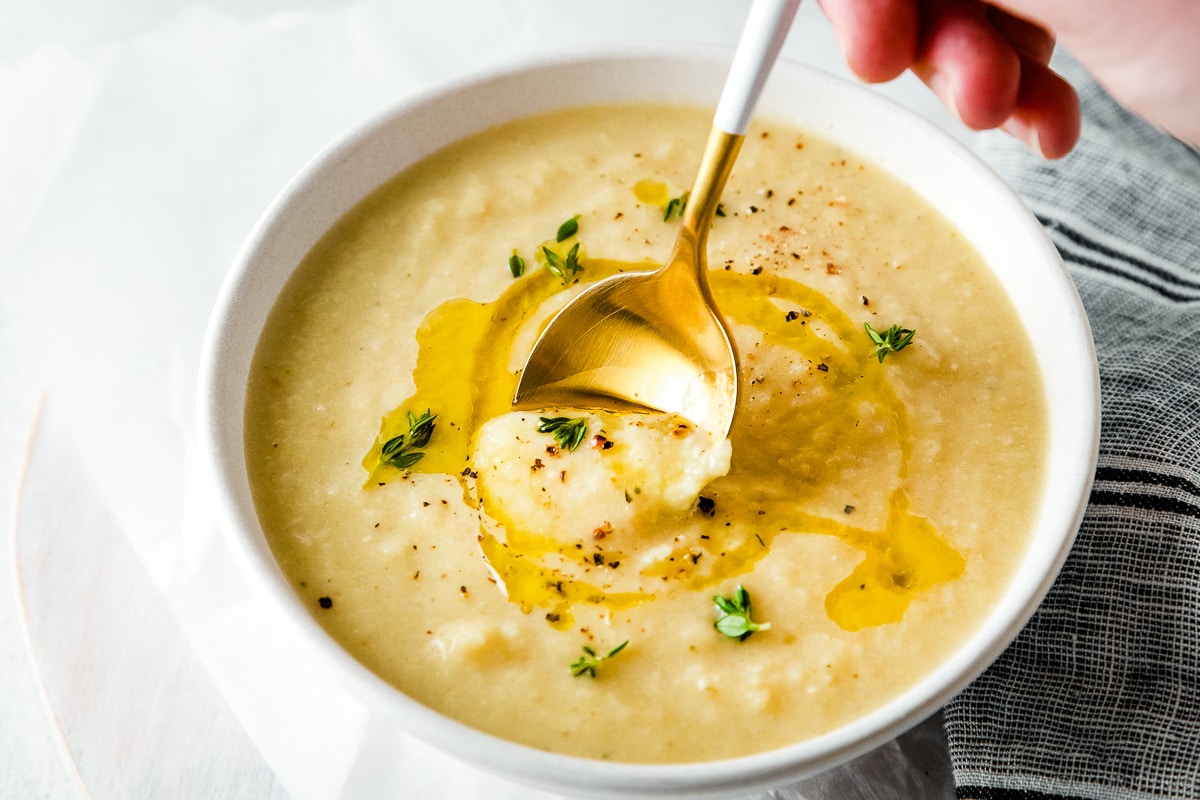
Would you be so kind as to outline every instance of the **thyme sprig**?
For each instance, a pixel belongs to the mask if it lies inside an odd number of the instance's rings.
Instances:
[[[570,451],[577,449],[587,433],[587,418],[554,417],[553,418],[539,417],[538,433],[551,433],[560,446]]]
[[[743,586],[739,584],[732,598],[718,595],[713,598],[720,615],[714,624],[716,630],[727,637],[743,641],[755,632],[768,630],[771,626],[769,622],[756,623],[751,620],[751,602],[749,594]]]
[[[594,679],[597,674],[597,668],[600,663],[618,654],[629,644],[628,639],[605,654],[600,656],[592,647],[586,645],[582,647],[583,655],[569,666],[574,677],[579,677],[585,674]]]
[[[419,449],[427,446],[434,430],[437,417],[428,410],[419,416],[410,411],[406,413],[409,429],[408,434],[401,434],[390,439],[382,445],[380,458],[381,462],[402,470],[409,469],[421,460],[426,454]]]
[[[883,333],[876,331],[868,321],[864,326],[867,334],[876,347],[875,354],[881,364],[889,353],[898,352],[908,346],[912,341],[915,334],[915,330],[904,328],[898,325],[892,325]]]
[[[545,268],[565,282],[582,270],[578,257],[580,243],[576,242],[569,251],[565,259],[545,245],[542,249],[546,259]]]

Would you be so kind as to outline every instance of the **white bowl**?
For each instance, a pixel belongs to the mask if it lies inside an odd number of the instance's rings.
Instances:
[[[948,218],[992,266],[1028,328],[1048,395],[1050,437],[1046,486],[1028,550],[1002,600],[955,655],[894,700],[827,734],[765,753],[716,762],[660,765],[610,763],[552,754],[495,738],[439,715],[382,681],[342,650],[315,621],[276,565],[255,513],[247,477],[243,443],[243,418],[249,366],[268,312],[298,262],[331,225],[381,183],[443,145],[499,123],[567,106],[630,101],[714,105],[732,53],[724,50],[656,47],[534,62],[436,90],[395,106],[315,158],[284,190],[261,219],[233,265],[214,311],[204,351],[198,401],[201,446],[214,482],[221,526],[246,575],[325,655],[330,669],[372,708],[389,713],[411,734],[472,764],[541,788],[600,796],[729,796],[786,783],[834,766],[891,739],[938,709],[984,670],[1015,637],[1048,590],[1069,550],[1089,493],[1098,443],[1099,397],[1095,355],[1086,317],[1056,250],[1019,198],[967,149],[925,121],[868,90],[801,66],[780,62],[764,93],[758,113],[799,126],[849,147],[906,182]]]

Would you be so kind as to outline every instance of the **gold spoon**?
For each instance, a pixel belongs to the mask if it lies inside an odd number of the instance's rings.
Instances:
[[[755,0],[734,56],[672,254],[664,266],[654,271],[620,274],[596,283],[560,310],[538,338],[522,372],[512,407],[517,410],[559,407],[594,408],[615,411],[652,409],[679,415],[719,435],[727,435],[733,419],[738,389],[737,357],[728,328],[714,302],[707,279],[706,247],[709,229],[759,96],[801,0]]]

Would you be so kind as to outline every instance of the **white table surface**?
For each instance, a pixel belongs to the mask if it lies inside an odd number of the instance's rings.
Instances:
[[[40,397],[44,394],[71,419],[81,462],[188,634],[214,659],[212,634],[197,623],[204,590],[188,583],[212,559],[211,521],[195,456],[193,397],[201,339],[218,287],[240,243],[271,198],[306,160],[345,130],[405,94],[540,50],[563,51],[611,42],[670,41],[734,44],[748,3],[735,0],[203,0],[0,0],[0,424],[0,520],[12,519],[26,438]],[[25,798],[74,796],[45,717],[19,625],[10,546],[2,546],[0,573],[0,795]],[[803,6],[783,56],[846,75],[827,24],[813,0]],[[916,81],[905,77],[881,90],[969,141]]]

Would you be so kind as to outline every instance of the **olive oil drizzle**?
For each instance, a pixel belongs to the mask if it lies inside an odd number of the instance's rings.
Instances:
[[[407,430],[407,413],[424,402],[440,416],[438,432],[421,463],[413,471],[457,475],[470,466],[472,436],[482,422],[506,412],[516,388],[518,375],[507,370],[512,340],[533,311],[564,288],[560,279],[544,270],[533,271],[514,281],[497,300],[485,303],[462,299],[449,300],[431,311],[416,331],[418,354],[413,374],[417,394],[383,416],[379,434],[361,463],[369,474],[363,486],[372,486],[395,477],[401,472],[381,461],[382,444]],[[629,269],[645,269],[650,265],[588,258],[585,272],[593,281]]]
[[[801,533],[833,536],[865,554],[852,573],[830,590],[824,603],[828,617],[850,632],[899,620],[916,594],[962,574],[966,563],[928,520],[913,513],[904,485],[913,448],[908,411],[887,377],[895,362],[880,366],[859,326],[817,290],[775,275],[715,270],[710,276],[714,296],[731,323],[757,328],[771,345],[786,347],[811,365],[811,379],[827,381],[828,391],[818,406],[806,410],[805,429],[790,437],[757,429],[767,424],[740,413],[731,432],[734,457],[730,474],[712,484],[722,516],[701,521],[701,539],[689,538],[639,574],[647,581],[626,592],[580,579],[554,565],[575,556],[559,542],[525,532],[498,512],[492,498],[476,495],[471,460],[473,433],[486,421],[507,411],[519,376],[508,369],[514,337],[546,301],[565,288],[561,279],[542,268],[516,279],[497,300],[487,303],[453,299],[431,311],[417,331],[416,394],[382,418],[379,434],[363,461],[369,487],[385,484],[401,473],[379,459],[382,444],[407,429],[407,413],[432,408],[440,423],[423,459],[410,471],[458,475],[465,503],[480,510],[480,551],[510,600],[528,614],[540,608],[552,626],[564,630],[573,623],[572,606],[589,603],[617,612],[655,599],[646,586],[653,579],[700,591],[750,570],[769,550],[776,535]],[[885,490],[887,523],[879,531],[856,527],[847,520],[803,510],[822,482],[838,476],[827,454],[860,445],[865,452],[894,449],[894,478]],[[581,261],[588,282],[649,265],[584,257]],[[861,433],[857,414],[868,405],[891,423],[889,435]],[[752,503],[720,503],[722,490],[730,491],[740,480],[759,492]],[[629,554],[609,553],[610,557],[626,561]]]

